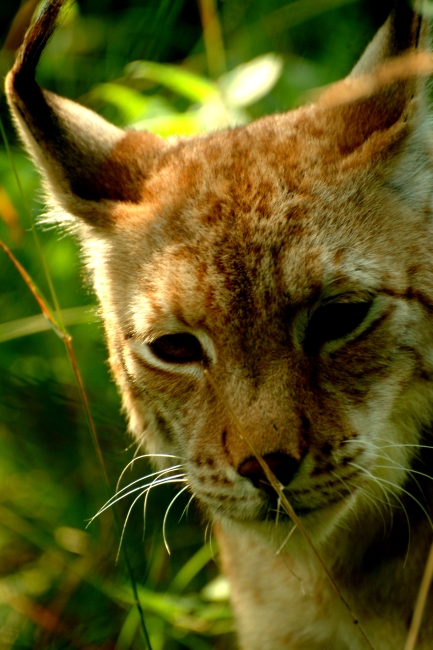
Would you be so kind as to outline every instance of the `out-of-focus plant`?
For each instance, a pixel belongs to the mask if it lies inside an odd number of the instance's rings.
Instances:
[[[214,82],[178,66],[161,64],[148,61],[138,61],[130,64],[126,67],[124,79],[116,83],[105,83],[97,86],[85,97],[89,103],[100,102],[111,105],[117,109],[119,125],[148,130],[165,137],[176,135],[192,135],[210,130],[245,124],[251,119],[245,109],[266,95],[274,86],[282,74],[283,66],[282,57],[271,53],[256,58],[245,64],[238,66]],[[161,92],[148,97],[136,89],[143,82],[154,84],[174,93],[176,100],[179,95],[189,103],[184,110],[179,110],[174,102]]]

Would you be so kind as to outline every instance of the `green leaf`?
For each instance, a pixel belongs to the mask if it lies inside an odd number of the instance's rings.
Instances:
[[[130,64],[126,67],[126,74],[133,79],[145,79],[162,85],[187,98],[193,102],[203,104],[218,96],[218,90],[213,83],[205,78],[177,66],[145,61],[138,61]]]
[[[201,594],[202,598],[207,601],[216,602],[227,602],[230,597],[230,587],[227,579],[224,575],[220,575],[210,582],[202,589]]]
[[[110,104],[116,107],[121,113],[123,124],[128,125],[144,118],[166,113],[170,115],[173,111],[167,102],[161,97],[148,97],[133,89],[123,85],[114,83],[105,83],[97,86],[88,94],[90,101],[97,100]]]
[[[228,104],[235,107],[242,107],[250,105],[257,101],[270,92],[281,75],[283,68],[283,62],[281,57],[271,53],[258,57],[245,64],[239,66],[219,79],[219,85]]]
[[[202,125],[198,111],[190,111],[185,113],[174,113],[157,117],[142,120],[133,124],[134,128],[140,130],[146,130],[163,137],[178,136],[185,136],[194,135],[203,131]]]
[[[0,343],[30,335],[41,332],[50,330],[51,326],[46,317],[42,314],[36,314],[36,315],[0,324]],[[97,319],[95,314],[89,306],[81,306],[62,310],[62,318],[65,325],[87,324],[93,322]]]
[[[180,592],[184,590],[193,579],[207,564],[213,558],[213,550],[210,544],[206,544],[197,551],[183,566],[171,583],[169,590],[171,592]]]

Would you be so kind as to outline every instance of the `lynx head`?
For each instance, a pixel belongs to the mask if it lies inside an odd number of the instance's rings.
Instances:
[[[9,103],[21,136],[44,176],[54,219],[74,227],[80,238],[104,318],[113,373],[119,385],[133,434],[151,453],[171,453],[181,457],[191,489],[215,518],[263,525],[275,519],[277,500],[251,450],[251,443],[283,486],[297,513],[327,532],[344,512],[373,510],[402,489],[424,430],[433,415],[433,330],[432,143],[427,121],[424,83],[420,75],[427,39],[425,22],[401,2],[349,76],[313,104],[287,113],[270,116],[245,126],[169,143],[149,133],[119,130],[89,110],[40,88],[34,79],[38,58],[53,30],[63,0],[52,0],[30,30],[6,85]]]

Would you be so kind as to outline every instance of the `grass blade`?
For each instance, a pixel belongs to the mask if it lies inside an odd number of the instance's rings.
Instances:
[[[72,337],[67,333],[63,321],[59,324],[54,316],[36,285],[30,276],[18,260],[6,245],[0,239],[0,247],[10,259],[28,287],[39,306],[43,314],[56,333],[64,342],[70,363],[76,380],[82,404],[101,471],[108,495],[110,494],[110,486],[106,468],[93,419],[91,414],[90,407],[73,347],[72,342]],[[148,650],[152,650],[144,618],[144,614],[139,599],[137,586],[125,547],[123,546],[123,556],[126,565],[135,599],[135,603],[138,609],[143,633]],[[112,509],[113,516],[117,534],[120,538],[120,526],[115,511]],[[62,314],[59,308],[57,314]]]
[[[413,650],[415,649],[425,607],[429,591],[433,578],[433,544],[432,542],[427,560],[422,580],[420,586],[409,631],[404,650]]]

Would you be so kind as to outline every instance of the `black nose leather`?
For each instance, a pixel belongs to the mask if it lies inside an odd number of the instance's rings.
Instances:
[[[290,483],[299,467],[300,461],[287,454],[277,452],[264,455],[263,459],[281,484],[286,486]],[[237,471],[242,476],[249,479],[255,487],[273,495],[274,491],[267,478],[258,460],[254,457],[249,457],[240,464]]]

